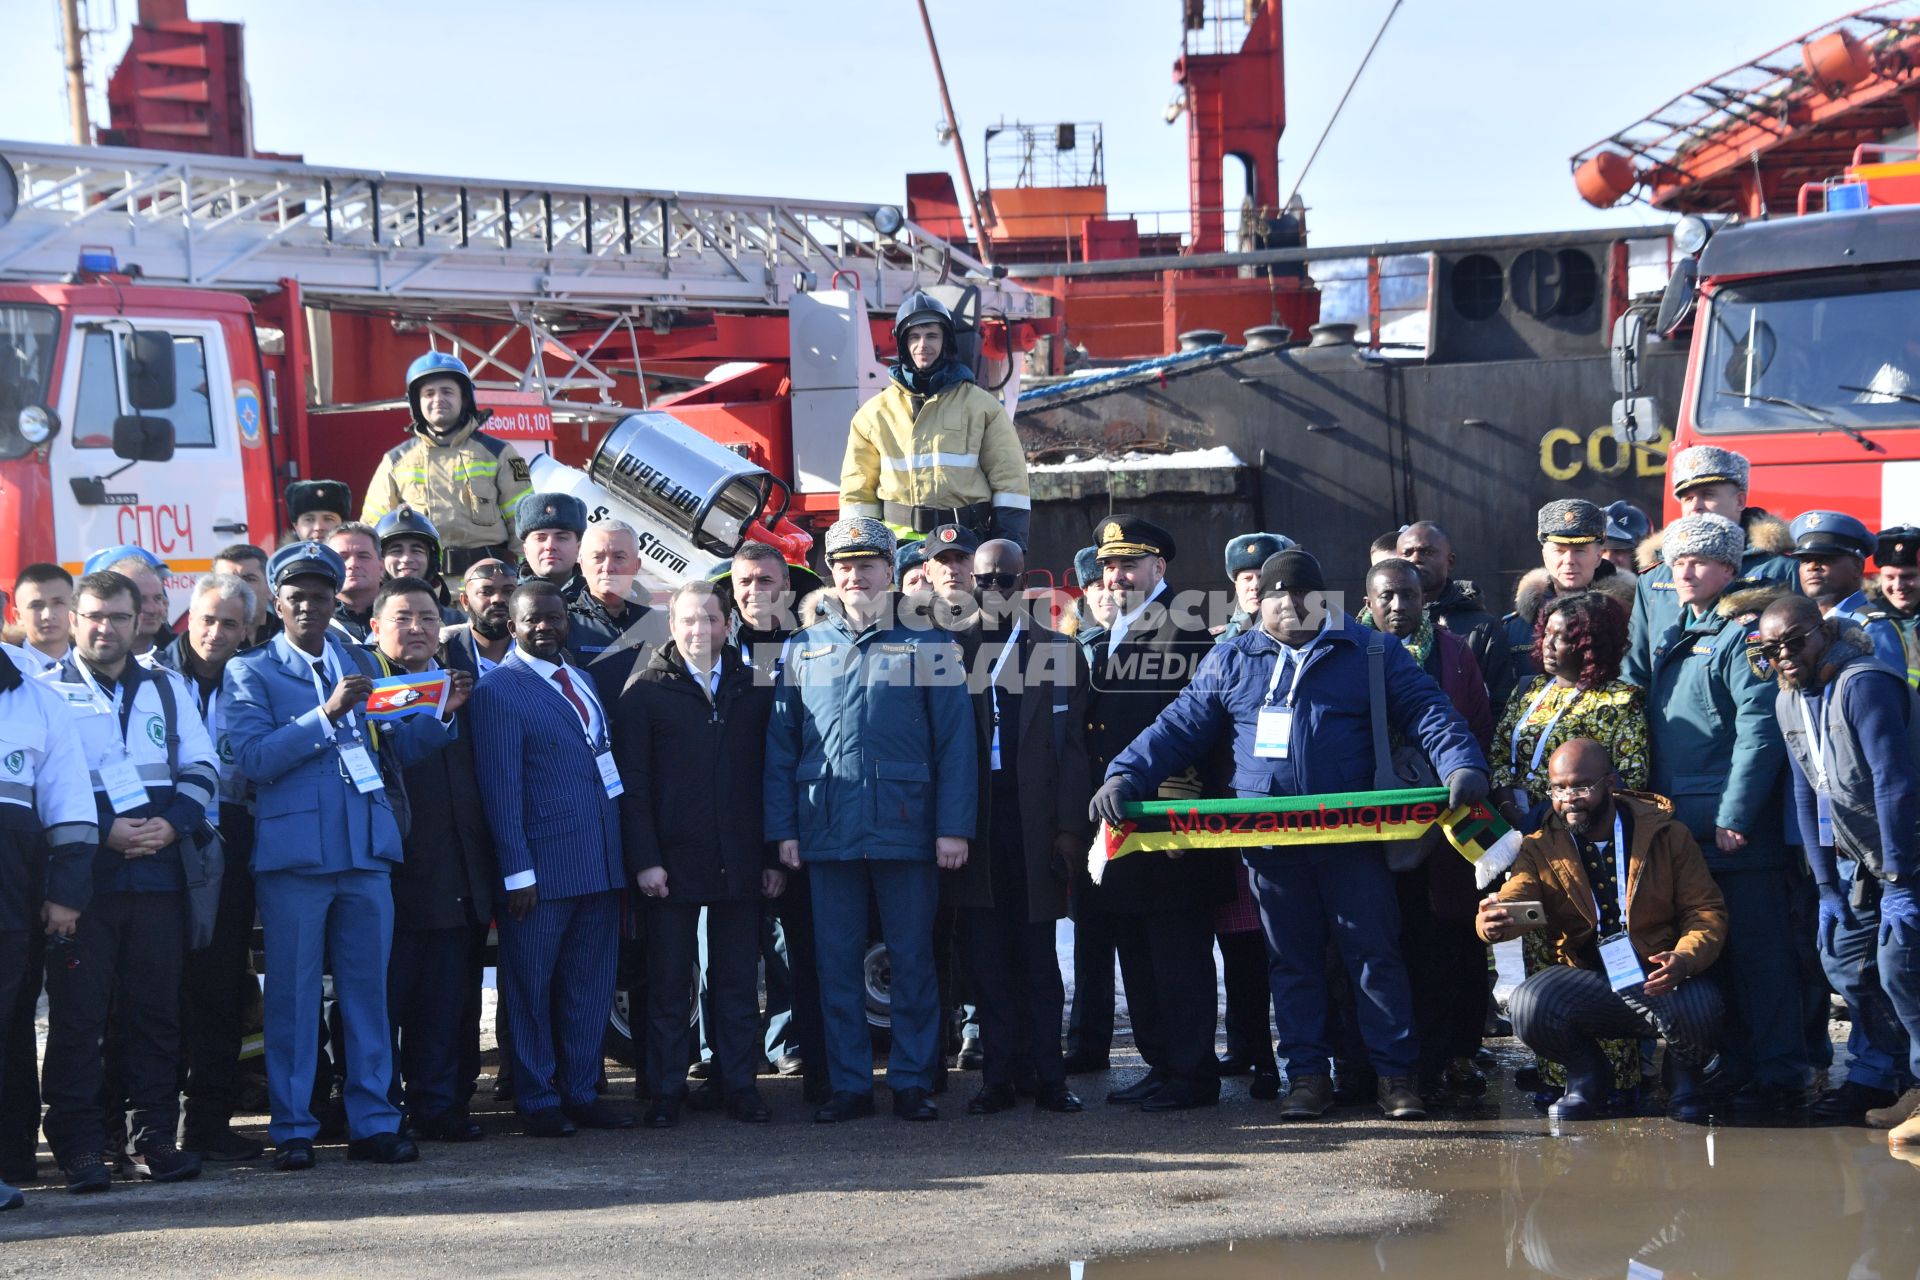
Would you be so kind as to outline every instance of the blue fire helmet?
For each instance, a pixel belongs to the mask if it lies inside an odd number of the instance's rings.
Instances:
[[[430,351],[415,360],[408,368],[406,392],[413,423],[418,429],[426,426],[419,409],[418,389],[421,383],[435,377],[452,377],[462,385],[467,418],[471,419],[476,414],[476,400],[472,377],[466,365],[458,358],[448,353]]]
[[[142,561],[156,573],[163,574],[170,572],[168,565],[146,548],[131,544],[120,544],[97,551],[85,559],[82,569],[83,575],[109,569],[114,565],[129,559]]]

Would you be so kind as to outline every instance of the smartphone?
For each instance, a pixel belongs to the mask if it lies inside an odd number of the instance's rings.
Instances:
[[[1544,927],[1547,921],[1543,905],[1540,901],[1520,900],[1503,903],[1517,927],[1523,932],[1530,932]]]

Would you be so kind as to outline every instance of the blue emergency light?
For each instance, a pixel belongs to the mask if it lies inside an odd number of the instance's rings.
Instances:
[[[99,246],[82,246],[79,253],[78,270],[83,273],[96,274],[115,274],[119,270],[115,252],[111,247]]]

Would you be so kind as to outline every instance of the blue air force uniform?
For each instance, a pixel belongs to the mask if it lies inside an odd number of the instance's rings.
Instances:
[[[348,765],[356,747],[402,768],[447,745],[455,728],[425,715],[375,730],[356,712],[330,724],[320,707],[341,677],[356,673],[378,678],[371,657],[329,629],[317,657],[297,648],[285,634],[229,660],[223,679],[224,720],[237,771],[256,787],[256,837],[252,864],[266,947],[265,1036],[272,1141],[284,1149],[291,1140],[312,1141],[320,1129],[311,1111],[324,964],[330,959],[347,1048],[345,1104],[352,1139],[397,1131],[400,1117],[389,1098],[392,1064],[386,993],[393,920],[389,872],[403,857],[390,769],[382,771],[390,784],[363,793],[349,778]],[[276,588],[300,576],[320,576],[338,586],[345,574],[338,555],[318,543],[284,547],[270,560],[269,578]]]

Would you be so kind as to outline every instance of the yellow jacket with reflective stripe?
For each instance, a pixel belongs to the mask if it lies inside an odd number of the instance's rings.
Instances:
[[[445,547],[518,546],[512,527],[520,502],[531,489],[527,463],[508,442],[479,431],[470,423],[440,442],[417,431],[383,457],[369,485],[361,519],[370,524],[404,503],[423,513],[434,524]]]
[[[991,501],[996,507],[1031,508],[1025,455],[1014,426],[998,398],[971,382],[957,382],[928,397],[918,397],[892,381],[862,406],[852,421],[840,486],[841,516],[882,516],[882,503],[936,507],[956,507]]]

